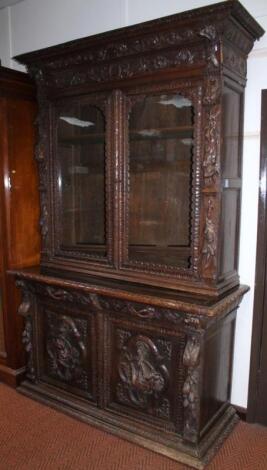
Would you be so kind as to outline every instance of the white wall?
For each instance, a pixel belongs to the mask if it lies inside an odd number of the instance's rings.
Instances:
[[[11,56],[96,33],[147,20],[189,9],[210,4],[215,2],[210,0],[155,0],[24,0],[19,3],[10,7],[0,10],[0,52],[3,65],[19,68],[18,64],[10,60]],[[257,215],[259,171],[260,117],[260,109],[261,89],[267,88],[267,34],[256,44],[248,62],[248,83],[246,93],[244,149],[243,179],[244,183],[243,190],[241,222],[240,268],[241,282],[250,285],[251,289],[244,299],[238,313],[235,346],[232,398],[232,403],[245,407],[247,402],[247,397],[249,370],[255,264]],[[256,18],[267,31],[267,0],[243,0],[243,4]]]

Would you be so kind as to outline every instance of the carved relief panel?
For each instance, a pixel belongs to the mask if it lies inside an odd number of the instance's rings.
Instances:
[[[142,328],[133,328],[128,326],[114,325],[111,335],[111,343],[112,356],[110,360],[111,379],[110,390],[110,401],[109,406],[120,413],[132,415],[143,420],[154,423],[165,421],[165,426],[171,431],[182,432],[182,409],[183,405],[182,390],[183,379],[182,356],[184,345],[184,336],[173,337],[160,331],[146,331]],[[173,395],[170,390],[176,389],[177,393]]]
[[[41,379],[69,391],[88,396],[92,398],[95,394],[95,376],[92,365],[95,347],[93,339],[94,323],[90,316],[82,316],[72,315],[58,307],[51,307],[51,305],[42,307],[41,330],[41,350],[40,373]]]

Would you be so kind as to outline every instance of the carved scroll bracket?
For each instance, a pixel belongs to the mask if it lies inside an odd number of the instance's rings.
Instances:
[[[183,364],[187,369],[187,373],[183,388],[183,397],[184,419],[184,428],[183,432],[184,438],[192,442],[196,442],[198,437],[199,425],[199,404],[200,400],[199,393],[200,371],[199,369],[200,359],[200,338],[196,336],[188,338],[184,352],[183,359]]]
[[[209,70],[211,68],[219,68],[220,64],[220,58],[219,60],[220,50],[220,45],[218,35],[216,29],[213,25],[206,25],[205,27],[200,30],[199,35],[207,39],[209,43],[207,56],[208,66]]]

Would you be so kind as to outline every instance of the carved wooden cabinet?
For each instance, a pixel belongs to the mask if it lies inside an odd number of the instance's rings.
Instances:
[[[23,392],[110,431],[200,469],[210,459],[236,421],[235,413],[229,404],[236,309],[247,287],[240,287],[237,271],[241,180],[243,103],[247,55],[263,31],[242,6],[234,0],[30,53],[18,58],[36,79],[39,104],[39,139],[36,156],[39,165],[42,245],[40,267],[15,272],[24,297],[19,311],[25,318],[24,342],[28,356],[28,371],[21,388]]]
[[[14,386],[18,384],[25,370],[25,356],[21,343],[21,335],[23,327],[23,321],[17,315],[17,310],[21,300],[20,293],[16,287],[14,278],[6,274],[7,269],[14,269],[38,263],[40,256],[40,237],[38,227],[39,211],[37,165],[33,158],[35,137],[34,122],[36,115],[36,94],[34,84],[25,73],[15,71],[0,66],[0,208],[0,380]]]

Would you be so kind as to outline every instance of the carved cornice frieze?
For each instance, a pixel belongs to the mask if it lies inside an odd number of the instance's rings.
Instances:
[[[208,23],[199,25],[194,28],[184,28],[159,31],[137,37],[126,38],[104,44],[85,47],[76,51],[67,50],[61,55],[52,59],[40,60],[28,65],[30,73],[41,84],[51,85],[61,87],[80,85],[90,81],[101,82],[130,78],[142,74],[179,66],[206,66],[218,68],[220,62],[219,51],[219,36],[215,26]],[[201,47],[201,39],[205,39],[209,42],[207,47]]]
[[[81,85],[85,83],[96,82],[107,82],[111,80],[120,80],[169,68],[173,68],[181,65],[188,66],[204,64],[206,59],[205,52],[200,47],[184,47],[178,49],[166,51],[158,53],[151,53],[148,55],[140,55],[132,57],[126,57],[120,60],[112,62],[100,64],[94,63],[90,63],[83,67],[71,70],[60,69],[56,71],[52,70],[45,71],[46,79],[46,83],[60,88],[68,86]]]

